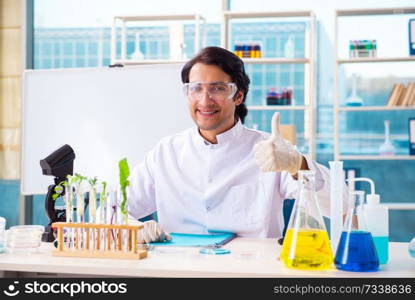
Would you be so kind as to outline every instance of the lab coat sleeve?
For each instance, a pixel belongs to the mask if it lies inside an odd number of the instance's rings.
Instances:
[[[130,218],[139,219],[148,216],[156,211],[155,188],[154,178],[155,162],[156,149],[154,149],[148,153],[143,161],[134,168],[129,178],[130,184],[127,189],[128,201],[128,210]]]
[[[316,193],[320,209],[323,216],[330,217],[330,173],[328,168],[318,163],[311,159],[310,155],[303,155],[307,162],[309,169],[315,171],[315,177]],[[299,191],[299,186],[298,181],[293,178],[290,174],[286,172],[282,172],[281,176],[280,189],[281,197],[284,199],[289,198],[293,198],[297,199]],[[347,190],[346,185],[344,185],[343,194],[343,208],[346,208]]]

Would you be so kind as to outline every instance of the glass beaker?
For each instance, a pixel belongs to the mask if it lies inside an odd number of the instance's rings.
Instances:
[[[376,271],[379,267],[379,261],[372,235],[368,230],[363,212],[364,192],[362,191],[352,191],[349,195],[349,199],[347,215],[344,223],[343,230],[341,235],[334,262],[336,267],[340,270],[360,272]]]
[[[286,266],[290,268],[305,270],[318,270],[331,269],[333,264],[333,255],[330,244],[328,235],[322,218],[317,200],[315,189],[315,171],[299,171],[299,180],[300,190],[298,199],[296,199],[282,247],[281,259]]]

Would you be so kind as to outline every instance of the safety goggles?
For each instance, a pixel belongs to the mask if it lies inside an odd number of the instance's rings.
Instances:
[[[232,99],[235,95],[237,91],[237,87],[235,83],[217,82],[206,83],[200,82],[191,82],[183,84],[183,93],[187,96],[189,100],[194,101],[202,100],[206,93],[208,94],[209,98],[218,101],[223,101],[228,99]]]

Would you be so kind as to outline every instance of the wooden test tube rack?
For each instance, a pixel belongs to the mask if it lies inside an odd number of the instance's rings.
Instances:
[[[57,229],[57,238],[58,242],[57,249],[53,252],[53,256],[78,257],[109,258],[132,259],[141,259],[147,257],[147,250],[138,248],[137,238],[138,232],[144,225],[123,225],[80,223],[54,222],[51,227]],[[64,239],[64,229],[68,230],[72,229],[73,239],[71,243]],[[123,238],[127,237],[127,241],[123,243]]]

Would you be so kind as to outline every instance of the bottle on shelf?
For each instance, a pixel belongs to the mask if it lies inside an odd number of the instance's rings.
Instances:
[[[347,98],[346,105],[349,106],[361,106],[363,105],[363,101],[361,97],[358,96],[357,91],[357,75],[358,74],[354,73],[352,75],[352,90],[351,95]]]
[[[292,36],[293,35],[290,35],[287,40],[284,46],[284,56],[287,58],[294,58],[295,56],[295,47],[294,40]]]
[[[145,59],[144,58],[144,54],[141,52],[140,47],[140,33],[137,32],[135,35],[135,47],[134,51],[131,56],[132,60],[136,60],[136,61]]]
[[[409,55],[411,56],[415,55],[415,19],[410,19],[409,22]]]
[[[270,89],[267,95],[266,100],[266,104],[269,105],[276,105],[277,101],[277,93],[275,88],[270,88]]]
[[[270,88],[270,89],[267,95],[266,100],[267,105],[291,105],[292,103],[292,89],[293,88],[289,87],[287,88],[283,88],[280,92],[278,89],[274,88]]]
[[[391,142],[390,139],[390,122],[389,120],[385,120],[384,122],[385,132],[385,138],[384,142],[379,148],[379,154],[382,155],[394,155],[395,153],[395,148]]]

